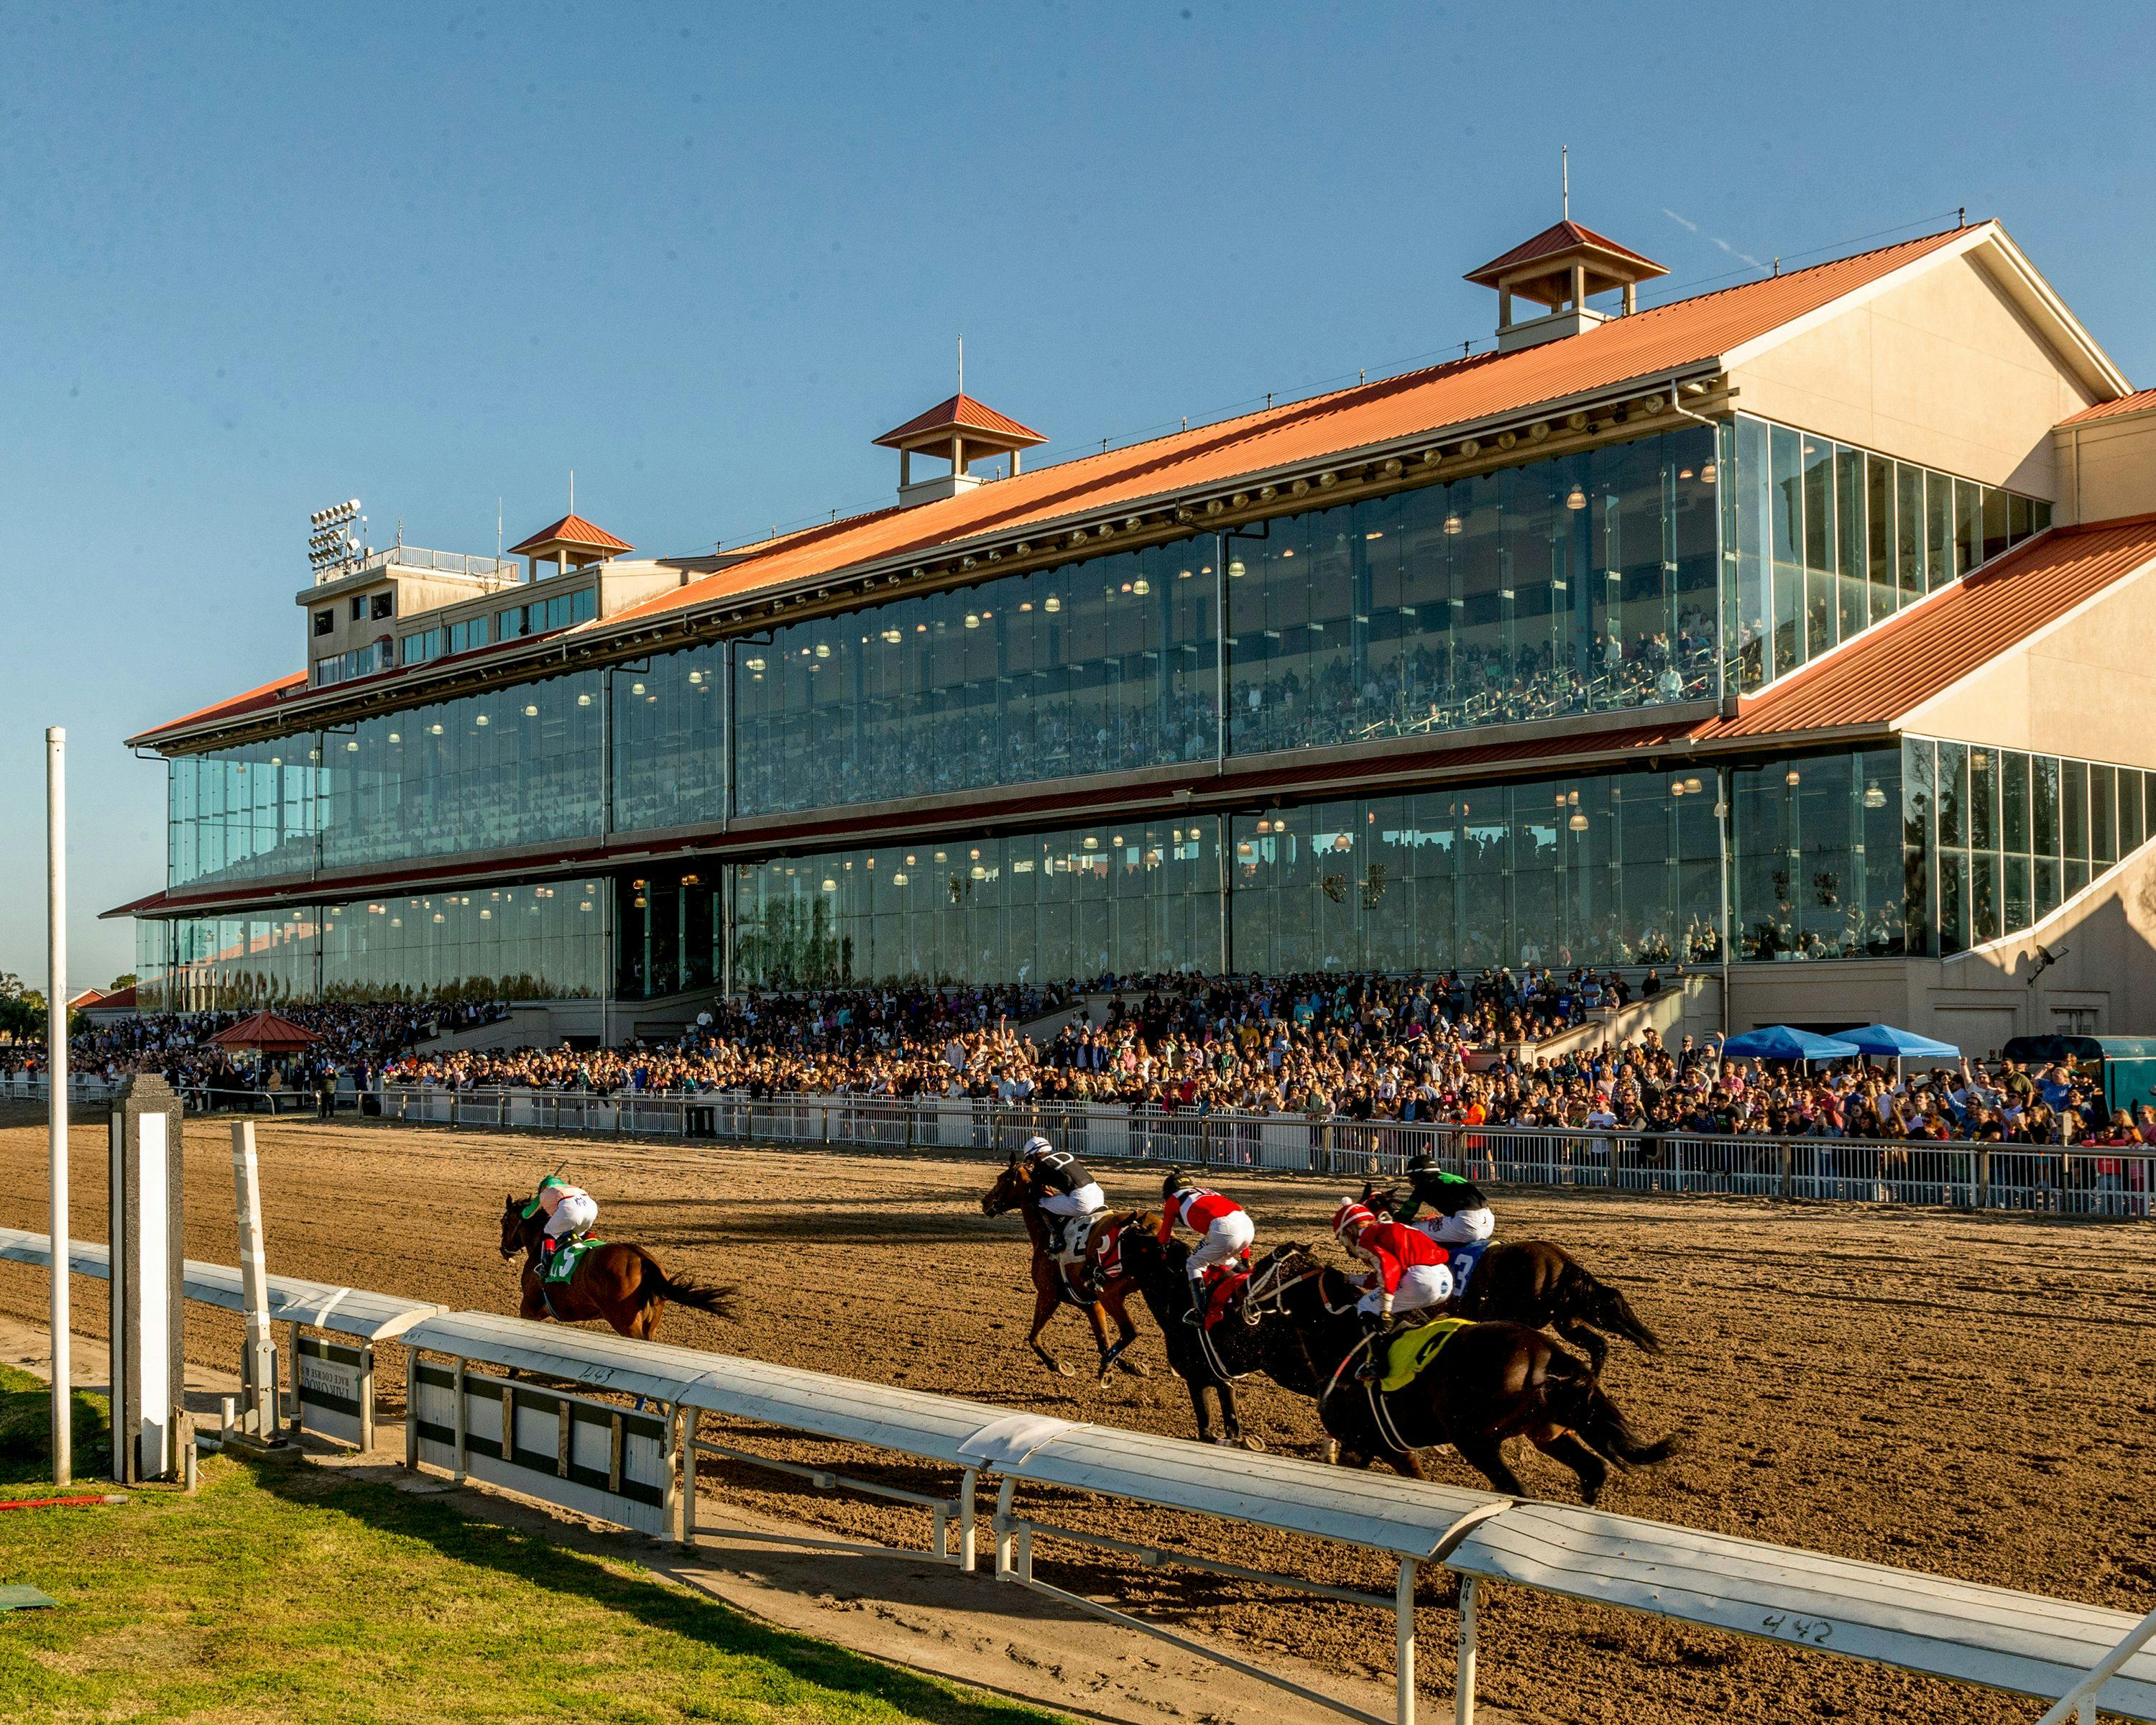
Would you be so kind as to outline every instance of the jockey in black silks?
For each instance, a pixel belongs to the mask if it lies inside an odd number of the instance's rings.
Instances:
[[[1037,1134],[1029,1138],[1019,1153],[1018,1163],[1028,1173],[1040,1209],[1050,1218],[1050,1250],[1062,1252],[1070,1221],[1106,1210],[1105,1194],[1081,1161],[1070,1153],[1056,1151],[1047,1138]]]
[[[1452,1267],[1455,1281],[1463,1287],[1494,1235],[1494,1214],[1481,1189],[1462,1176],[1441,1169],[1427,1154],[1419,1154],[1409,1162],[1409,1195],[1394,1219],[1419,1229],[1436,1243],[1452,1248]],[[1418,1216],[1426,1207],[1432,1214],[1419,1221]]]

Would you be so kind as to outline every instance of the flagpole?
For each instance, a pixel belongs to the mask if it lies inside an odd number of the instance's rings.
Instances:
[[[64,729],[49,726],[47,732],[49,951],[48,1010],[49,1144],[50,1190],[51,1288],[50,1314],[53,1478],[57,1485],[71,1482],[71,1378],[69,1206],[69,1071],[65,906]]]

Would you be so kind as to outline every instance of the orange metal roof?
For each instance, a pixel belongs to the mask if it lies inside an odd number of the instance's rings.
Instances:
[[[2156,560],[2156,514],[2056,530],[2037,537],[1839,652],[1807,667],[1744,707],[1737,719],[1707,721],[1693,734],[1698,742],[1892,722],[2110,585]]]
[[[880,511],[796,536],[717,574],[665,593],[608,619],[609,626],[703,604],[982,534],[1011,530],[1356,449],[1659,375],[1712,359],[1963,237],[1950,231],[1617,318],[1577,335],[1515,352],[1476,356],[1017,475],[929,504]]]
[[[2093,420],[2156,408],[2156,388],[2139,391],[2086,408],[2059,422],[2063,425],[2072,425]]]
[[[931,503],[881,510],[781,536],[722,571],[661,593],[574,632],[589,634],[887,558],[927,553],[951,542],[1049,522],[1081,511],[1106,509],[1450,427],[1677,372],[1708,362],[1964,237],[1964,230],[1949,230],[1618,317],[1572,336],[1507,353],[1484,353],[1012,476]],[[144,742],[187,724],[241,716],[305,682],[303,673],[142,733]],[[552,535],[574,523],[596,535],[602,531],[572,516],[544,531]],[[595,543],[628,549],[609,535]]]
[[[897,448],[942,431],[974,431],[986,434],[1009,447],[1027,448],[1047,442],[1045,435],[961,393],[873,440],[876,445]]]
[[[571,512],[509,550],[506,555],[517,555],[557,544],[616,552],[629,552],[635,547],[579,516]]]
[[[1500,276],[1540,259],[1581,248],[1594,249],[1643,267],[1640,280],[1668,274],[1666,268],[1636,252],[1566,218],[1464,276],[1465,280],[1494,286]]]
[[[146,737],[200,721],[233,718],[272,706],[289,694],[303,691],[307,684],[307,672],[302,671],[288,675],[252,690],[179,716],[141,734]]]

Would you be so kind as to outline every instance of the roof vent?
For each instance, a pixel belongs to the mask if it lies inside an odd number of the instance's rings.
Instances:
[[[986,481],[968,470],[971,461],[1008,453],[1014,477],[1019,471],[1022,450],[1045,444],[1045,437],[962,393],[874,440],[878,446],[896,448],[901,457],[899,497],[902,506],[951,497]],[[916,453],[949,459],[950,471],[916,480],[910,468]]]
[[[1578,333],[1605,321],[1610,314],[1589,308],[1587,300],[1599,294],[1621,290],[1623,314],[1636,311],[1636,284],[1668,274],[1665,267],[1567,218],[1466,275],[1466,280],[1496,289],[1501,305],[1496,341],[1501,353]],[[1516,297],[1543,307],[1543,314],[1519,320],[1513,316]]]

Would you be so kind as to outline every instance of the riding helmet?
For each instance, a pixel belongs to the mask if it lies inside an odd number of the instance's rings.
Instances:
[[[1365,1227],[1375,1224],[1375,1216],[1362,1202],[1351,1198],[1343,1200],[1336,1211],[1332,1225],[1332,1231],[1336,1239],[1352,1243],[1353,1238],[1358,1236]]]
[[[1053,1147],[1045,1137],[1035,1133],[1027,1139],[1019,1153],[1019,1161],[1030,1160],[1040,1155],[1051,1153]]]
[[[1162,1189],[1163,1198],[1173,1197],[1178,1191],[1192,1187],[1194,1183],[1191,1178],[1180,1169],[1172,1169],[1164,1178]]]

